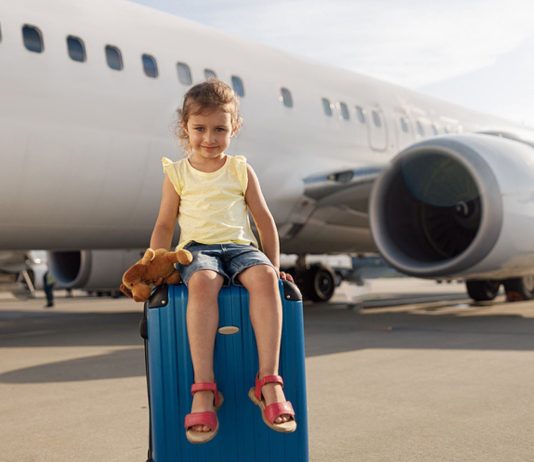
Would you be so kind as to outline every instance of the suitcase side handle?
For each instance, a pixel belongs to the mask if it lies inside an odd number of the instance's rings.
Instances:
[[[155,288],[151,294],[148,300],[148,308],[162,308],[168,304],[169,296],[169,289],[167,284],[163,284]]]
[[[296,284],[287,280],[280,280],[282,284],[284,297],[286,300],[293,301],[302,301],[302,295],[299,289]]]

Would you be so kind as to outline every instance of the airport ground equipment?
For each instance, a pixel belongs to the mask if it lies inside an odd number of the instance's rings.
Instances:
[[[162,286],[154,291],[144,307],[144,315],[141,325],[141,334],[145,339],[145,353],[150,414],[150,428],[148,462],[192,461],[197,462],[227,461],[231,462],[270,461],[308,462],[308,441],[302,297],[297,287],[289,281],[279,281],[283,308],[283,323],[279,373],[283,377],[286,399],[292,403],[296,414],[297,430],[293,433],[284,434],[273,431],[264,424],[259,410],[246,395],[253,385],[258,366],[256,343],[249,317],[249,300],[247,290],[240,286],[222,287],[219,296],[219,328],[216,339],[214,360],[215,378],[218,388],[224,395],[224,403],[217,413],[219,421],[219,432],[213,440],[204,444],[191,444],[185,439],[184,416],[191,411],[193,372],[186,327],[187,288],[183,284]]]

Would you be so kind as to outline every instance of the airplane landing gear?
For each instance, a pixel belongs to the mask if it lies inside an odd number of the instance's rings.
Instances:
[[[493,280],[472,280],[466,281],[467,292],[472,299],[476,301],[489,301],[494,299],[497,295],[501,284],[503,284],[506,295],[507,302],[524,301],[534,299],[534,275],[520,277],[507,279],[501,281]]]
[[[497,295],[502,281],[492,280],[469,280],[465,282],[468,294],[474,301],[489,301],[493,300]]]
[[[331,299],[334,293],[336,285],[336,280],[334,272],[331,268],[320,263],[306,265],[305,260],[305,256],[302,255],[298,257],[295,268],[291,268],[288,272],[293,276],[297,285],[301,291],[304,298],[316,302],[326,302]]]
[[[522,301],[529,300],[534,298],[534,275],[530,275],[522,277],[507,279],[502,281],[505,289],[507,301],[511,302],[518,301]]]

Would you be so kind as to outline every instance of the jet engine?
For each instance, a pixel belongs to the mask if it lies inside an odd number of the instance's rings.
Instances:
[[[502,134],[485,134],[447,135],[422,141],[407,148],[394,158],[391,165],[375,182],[370,201],[370,221],[373,238],[382,255],[393,267],[408,275],[427,278],[460,278],[474,280],[497,280],[534,274],[534,145],[516,138],[506,137]]]
[[[126,250],[90,250],[68,251],[48,251],[47,256],[48,266],[53,275],[63,288],[80,288],[88,290],[117,290],[120,285],[124,271],[141,257],[144,251],[140,249]]]

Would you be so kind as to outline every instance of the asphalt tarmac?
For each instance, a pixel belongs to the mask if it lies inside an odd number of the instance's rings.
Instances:
[[[310,460],[317,462],[353,462],[534,461],[534,302],[505,303],[501,295],[494,304],[471,306],[460,284],[439,285],[404,279],[377,281],[363,288],[345,287],[330,304],[305,304],[306,361],[309,414]],[[43,309],[44,298],[23,301],[4,296],[0,300],[0,462],[145,462],[147,449],[148,417],[143,347],[137,328],[143,306],[126,299],[65,298],[59,292],[54,309]]]

